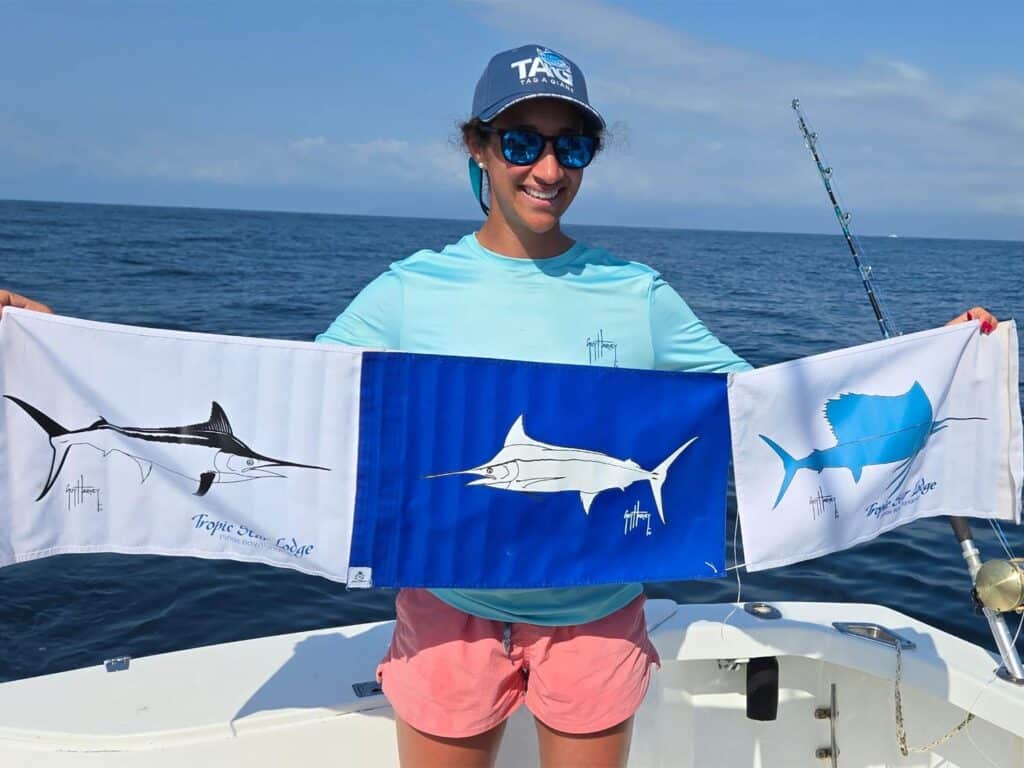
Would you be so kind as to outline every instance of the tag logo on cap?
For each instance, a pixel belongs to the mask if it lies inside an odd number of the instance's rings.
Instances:
[[[547,83],[573,91],[573,78],[571,66],[568,61],[558,54],[546,48],[536,48],[537,53],[535,57],[513,62],[510,67],[518,70],[518,75],[522,84],[540,84]]]

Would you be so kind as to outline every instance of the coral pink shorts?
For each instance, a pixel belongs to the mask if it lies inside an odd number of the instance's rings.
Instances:
[[[551,627],[520,623],[512,624],[476,617],[449,606],[424,589],[402,589],[397,597],[397,619],[391,645],[376,674],[397,715],[415,729],[441,737],[460,738],[479,734],[501,723],[523,702],[536,717],[552,729],[575,734],[598,732],[623,722],[638,710],[650,682],[650,664],[661,662],[647,635],[642,595],[618,611],[596,621],[574,626]]]

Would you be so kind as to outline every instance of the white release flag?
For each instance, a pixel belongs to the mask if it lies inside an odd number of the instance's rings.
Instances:
[[[1023,465],[1016,326],[1004,320],[990,336],[981,336],[977,322],[945,327],[730,375],[729,402],[737,498],[747,570],[754,571],[794,563],[851,547],[916,518],[940,515],[987,517],[1020,523]]]
[[[95,551],[187,555],[261,562],[345,582],[351,537],[358,443],[360,350],[339,346],[187,333],[98,323],[7,308],[0,329],[0,479],[0,565],[62,553]]]

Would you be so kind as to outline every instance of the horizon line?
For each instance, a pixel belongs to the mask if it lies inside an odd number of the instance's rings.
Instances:
[[[304,210],[287,210],[260,208],[235,208],[177,204],[149,204],[95,201],[5,198],[0,197],[0,203],[22,203],[52,205],[62,205],[208,211],[228,213],[256,213],[303,216],[328,216],[354,218],[368,218],[466,222],[479,226],[481,220],[469,218],[350,213]],[[681,227],[651,224],[645,225],[607,224],[576,222],[565,226],[611,229],[663,230],[670,231],[807,236],[844,238],[842,232],[800,232],[787,230],[735,229],[722,229],[695,227]],[[984,237],[941,237],[894,233],[876,234],[855,234],[854,237],[886,239],[953,241],[976,241],[1021,244],[1024,240]]]

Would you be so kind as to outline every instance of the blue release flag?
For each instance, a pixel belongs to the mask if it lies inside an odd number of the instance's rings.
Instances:
[[[349,585],[503,588],[529,588],[714,577],[724,572],[725,500],[730,442],[725,375],[677,373],[391,353],[366,352],[362,356],[357,484],[348,577]]]

